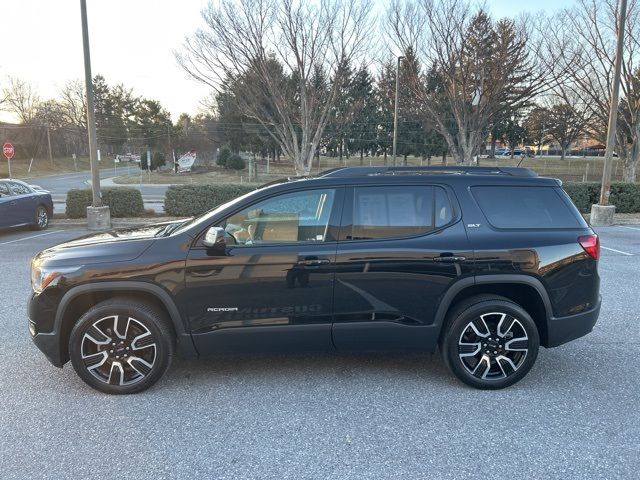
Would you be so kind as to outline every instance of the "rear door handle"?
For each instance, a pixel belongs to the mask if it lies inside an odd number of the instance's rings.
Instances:
[[[327,259],[305,259],[304,260],[300,260],[296,263],[299,265],[308,266],[315,266],[329,264],[331,260]]]
[[[466,261],[466,257],[462,256],[440,256],[439,257],[435,257],[432,259],[436,262],[445,263],[457,263]]]

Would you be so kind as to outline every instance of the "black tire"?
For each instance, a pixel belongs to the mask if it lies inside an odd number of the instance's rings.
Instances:
[[[445,364],[463,382],[478,389],[499,389],[511,386],[523,378],[534,365],[539,349],[539,334],[535,323],[531,317],[521,306],[506,298],[495,295],[477,295],[461,302],[453,308],[447,316],[440,342],[440,348]]]
[[[49,212],[45,206],[39,205],[36,209],[34,213],[34,219],[33,230],[43,230],[47,228],[49,224]]]
[[[72,365],[79,377],[94,389],[110,394],[130,394],[140,392],[150,387],[159,380],[169,367],[175,350],[175,335],[171,324],[164,311],[150,305],[127,298],[106,300],[94,306],[81,316],[72,329],[69,340],[69,353]]]

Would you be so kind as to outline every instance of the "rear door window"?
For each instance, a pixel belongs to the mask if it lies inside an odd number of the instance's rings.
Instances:
[[[453,218],[452,208],[446,193],[442,188],[433,186],[416,185],[410,186],[354,187],[351,234],[346,235],[346,240],[365,240],[422,235],[451,222]]]
[[[493,227],[504,229],[547,229],[582,228],[586,225],[575,208],[571,208],[553,187],[492,186],[478,186],[472,188],[472,193],[488,221]]]

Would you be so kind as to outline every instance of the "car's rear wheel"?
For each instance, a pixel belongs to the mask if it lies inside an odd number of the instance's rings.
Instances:
[[[35,217],[33,227],[36,230],[43,230],[47,228],[49,223],[49,213],[46,207],[39,205],[36,209],[35,213]]]
[[[78,321],[72,330],[69,341],[69,352],[72,365],[77,373],[88,385],[102,392],[113,394],[127,394],[140,392],[150,387],[162,376],[169,366],[174,352],[174,338],[173,331],[165,313],[153,306],[126,299],[115,299],[105,301],[89,309]]]
[[[442,355],[449,369],[464,383],[480,389],[500,389],[514,384],[523,378],[534,365],[539,350],[539,335],[535,323],[529,314],[517,304],[506,298],[493,295],[478,295],[463,302],[450,312],[440,344]]]

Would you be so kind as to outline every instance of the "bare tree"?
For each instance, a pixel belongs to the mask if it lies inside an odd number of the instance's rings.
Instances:
[[[8,86],[3,91],[3,95],[5,99],[6,109],[16,115],[22,124],[29,125],[33,124],[36,119],[40,100],[38,95],[29,83],[16,78],[10,77]]]
[[[547,134],[558,143],[561,149],[561,160],[565,159],[566,154],[572,143],[576,141],[584,132],[590,120],[588,110],[579,104],[570,103],[559,98],[555,97],[547,109],[546,108],[548,125]]]
[[[604,143],[606,139],[615,58],[618,11],[618,0],[579,0],[575,7],[565,10],[555,21],[550,23],[547,33],[555,48],[564,52],[554,67],[564,70],[562,89],[568,91],[590,110],[591,118],[589,129],[598,140]],[[636,167],[640,154],[640,83],[637,78],[640,56],[640,1],[630,0],[628,6],[621,78],[621,99],[618,122],[616,151],[623,163],[623,179],[628,182],[635,182]]]
[[[67,125],[71,126],[81,131],[86,131],[86,100],[84,87],[84,83],[79,80],[74,80],[66,83],[59,92],[61,108]]]
[[[328,120],[328,114],[335,102],[338,89],[345,74],[344,65],[355,63],[366,50],[371,8],[370,0],[322,0],[312,3],[299,0],[222,0],[219,4],[211,2],[203,14],[205,27],[186,40],[182,54],[177,54],[178,63],[193,77],[218,91],[233,90],[244,114],[260,123],[278,144],[284,153],[293,160],[298,174],[305,175],[310,172],[312,162]]]
[[[531,26],[537,22],[535,18],[507,19],[493,21],[482,8],[475,8],[466,0],[394,0],[388,12],[390,36],[402,52],[414,47],[427,71],[417,72],[412,87],[415,94],[422,100],[425,116],[445,139],[456,161],[460,163],[469,163],[488,133],[488,129],[497,115],[506,110],[514,111],[528,105],[533,98],[547,90],[551,82],[546,65],[554,61],[555,52],[549,49]]]

